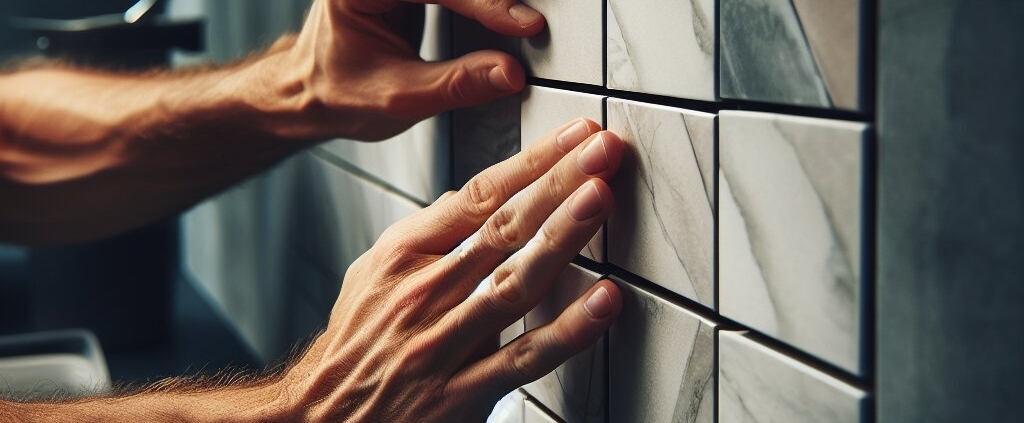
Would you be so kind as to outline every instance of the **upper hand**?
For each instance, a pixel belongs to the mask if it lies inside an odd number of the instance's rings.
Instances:
[[[400,5],[400,0],[316,0],[295,43],[280,54],[269,58],[272,65],[261,68],[273,73],[274,87],[272,97],[283,97],[284,109],[299,111],[299,119],[289,117],[295,126],[281,134],[288,137],[309,139],[339,137],[367,140],[385,139],[403,131],[420,120],[451,109],[481,104],[518,93],[524,85],[524,71],[517,61],[507,54],[495,51],[475,52],[446,62],[426,62],[419,57],[417,48],[400,34],[405,28],[394,28],[389,19]],[[531,36],[543,30],[544,20],[540,14],[515,0],[436,0],[439,4],[479,21],[490,29],[510,36]],[[434,0],[407,0],[413,3],[426,3]]]
[[[590,239],[611,211],[613,200],[607,182],[617,170],[626,145],[611,132],[596,133],[598,125],[581,119],[553,131],[527,150],[479,174],[460,191],[447,194],[428,207],[388,228],[375,245],[349,268],[327,328],[301,360],[281,380],[289,410],[302,414],[287,416],[298,421],[368,421],[391,422],[426,421],[482,421],[500,396],[548,373],[565,360],[593,344],[605,331],[622,308],[619,289],[607,279],[597,283],[550,324],[529,332],[499,350],[496,334],[535,307],[568,263]]]

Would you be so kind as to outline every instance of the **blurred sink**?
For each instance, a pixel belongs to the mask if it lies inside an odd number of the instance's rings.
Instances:
[[[71,398],[105,393],[110,389],[111,380],[99,342],[91,332],[84,330],[63,330],[56,331],[0,337],[0,397],[20,400],[51,397],[55,395],[65,398]]]

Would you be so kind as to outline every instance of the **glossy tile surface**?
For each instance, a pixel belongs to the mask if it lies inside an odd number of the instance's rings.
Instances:
[[[617,203],[607,225],[607,261],[626,270],[709,307],[714,307],[713,254],[714,216],[713,154],[715,134],[715,115],[617,99],[607,99],[608,129],[618,134],[630,145],[632,153],[625,157],[613,183]]]
[[[682,308],[619,280],[615,280],[623,292],[623,310],[609,333],[609,422],[659,423],[684,422],[712,423],[715,389],[713,374],[715,357],[714,324]]]
[[[863,371],[860,349],[862,339],[861,316],[862,155],[867,129],[865,124],[759,113],[725,111],[720,115],[719,232],[719,277],[720,313],[856,374]]]
[[[486,423],[524,423],[524,417],[526,397],[521,391],[515,390],[498,401],[491,413],[487,418]]]
[[[607,84],[608,88],[693,99],[712,101],[716,100],[715,71],[716,27],[715,0],[651,0],[640,2],[628,0],[607,0],[607,11]]]
[[[567,423],[587,422],[592,423],[601,423],[605,421],[606,399],[606,357],[605,338],[601,337],[596,344],[571,358],[552,372],[536,381],[523,387],[530,394],[546,407]],[[602,275],[571,264],[559,277],[541,303],[525,316],[525,330],[529,331],[551,322],[569,305],[575,301],[600,279]]]
[[[545,15],[546,27],[539,35],[522,40],[522,53],[525,67],[530,75],[542,78],[596,85],[603,85],[602,18],[602,0],[527,0],[523,2]]]
[[[521,109],[521,148],[525,149],[546,134],[572,120],[580,118],[587,118],[599,124],[604,125],[604,97],[595,95],[544,87],[528,86],[521,95],[522,100]],[[583,250],[580,254],[597,262],[604,262],[605,258],[604,245],[604,226],[599,231]]]
[[[861,81],[862,58],[859,26],[861,5],[859,0],[720,0],[720,40],[721,55],[720,80],[722,97],[806,106],[859,110],[864,108]]]
[[[866,394],[862,391],[756,342],[737,332],[721,331],[719,335],[719,402],[718,419],[720,423],[751,423],[774,422],[805,423],[860,423],[866,418]]]

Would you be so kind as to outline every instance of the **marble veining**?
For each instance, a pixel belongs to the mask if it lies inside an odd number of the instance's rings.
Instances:
[[[715,116],[710,114],[609,98],[607,102],[608,128],[621,136],[633,150],[625,157],[613,184],[617,196],[616,205],[607,225],[607,256],[609,262],[709,307],[714,307],[713,255],[714,207],[713,154],[715,134]]]
[[[860,423],[866,416],[866,393],[754,341],[745,336],[745,332],[722,331],[719,335],[719,362],[718,379],[719,401],[718,420],[722,423],[760,423],[777,422],[800,423]]]
[[[606,396],[606,357],[605,338],[600,338],[596,344],[573,357],[547,375],[522,388],[567,423],[601,423],[605,422]],[[571,264],[561,275],[541,302],[524,317],[524,329],[528,331],[542,326],[554,320],[569,305],[575,301],[601,278],[600,274]]]
[[[627,0],[608,0],[607,17],[607,88],[710,101],[716,100],[715,71],[715,40],[716,32],[714,0],[651,0],[640,4]]]
[[[860,3],[856,0],[721,0],[720,41],[721,56],[720,79],[721,97],[828,108],[859,110],[863,108],[860,92],[861,57],[859,39]]]
[[[857,374],[863,371],[861,355],[861,244],[862,152],[867,131],[867,124],[749,112],[723,111],[720,116],[719,231],[719,277],[720,313]]]
[[[602,43],[602,0],[524,0],[524,3],[534,8],[544,15],[546,20],[546,28],[538,35],[522,40],[522,52],[524,64],[530,74],[542,78],[596,85],[604,85]]]
[[[623,292],[623,312],[609,331],[609,421],[616,422],[656,423],[683,422],[709,423],[713,421],[715,386],[713,375],[715,359],[714,331],[716,325],[681,307],[668,302],[618,279],[614,279]]]
[[[542,136],[554,129],[574,119],[587,118],[603,126],[604,122],[604,97],[595,95],[544,87],[528,86],[521,95],[522,100],[521,109],[521,149],[526,149]],[[605,262],[604,239],[604,225],[579,254],[600,263]]]

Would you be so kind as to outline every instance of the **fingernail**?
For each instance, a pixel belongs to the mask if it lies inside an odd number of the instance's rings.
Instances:
[[[520,25],[524,27],[534,23],[543,17],[538,11],[520,3],[516,3],[509,9],[509,13]]]
[[[510,91],[514,88],[510,80],[504,71],[499,65],[489,69],[488,76],[489,83],[496,89],[500,91]]]
[[[567,153],[573,150],[578,145],[586,139],[589,134],[588,124],[582,120],[580,120],[559,134],[556,140],[557,145],[563,152]]]
[[[582,189],[579,190],[573,198],[569,206],[569,213],[576,221],[584,221],[593,217],[601,212],[604,206],[603,200],[598,190],[593,182],[587,182]]]
[[[584,306],[585,309],[590,316],[594,318],[601,318],[607,316],[613,309],[612,301],[605,287],[601,286],[585,301]]]
[[[593,175],[601,172],[605,170],[609,167],[609,161],[607,152],[604,143],[603,135],[599,135],[582,151],[578,157],[578,164],[581,171],[588,175]]]

